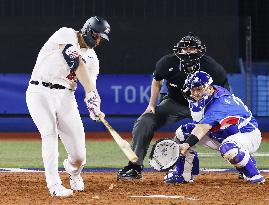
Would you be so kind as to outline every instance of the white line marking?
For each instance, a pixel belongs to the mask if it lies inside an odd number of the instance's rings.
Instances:
[[[147,195],[145,196],[129,196],[132,198],[165,198],[180,199],[195,200],[199,200],[191,197],[180,196],[176,195]]]
[[[0,172],[41,172],[43,171],[32,170],[17,168],[0,168],[0,169],[5,170]]]
[[[0,173],[7,172],[12,172],[16,173],[15,172],[19,173],[19,172],[23,173],[21,172],[36,173],[42,173],[45,171],[37,170],[33,169],[35,168],[30,169],[32,168],[25,169],[21,168],[0,168]],[[225,169],[222,168],[218,169],[200,168],[200,171],[203,172],[235,172],[235,169],[231,168]],[[261,169],[259,170],[263,173],[269,173],[269,170],[267,169]],[[85,173],[90,171],[85,170],[87,171],[84,170]],[[65,171],[60,171],[59,169],[59,172],[63,172]]]
[[[211,157],[220,156],[220,154],[218,153],[199,153],[198,151],[198,155],[202,157]],[[269,153],[255,153],[251,155],[254,155],[252,156],[261,157],[268,157],[269,155]]]

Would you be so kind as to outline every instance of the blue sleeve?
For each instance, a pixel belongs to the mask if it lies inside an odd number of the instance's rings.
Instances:
[[[201,124],[208,124],[212,126],[213,127],[219,124],[220,121],[228,116],[228,108],[226,104],[224,104],[217,99],[206,109],[203,119],[198,123]]]

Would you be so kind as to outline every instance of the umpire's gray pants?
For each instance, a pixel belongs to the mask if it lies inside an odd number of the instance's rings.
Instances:
[[[147,153],[148,148],[151,141],[153,137],[155,131],[162,127],[176,122],[185,118],[190,118],[190,111],[188,107],[180,104],[170,98],[170,97],[166,96],[166,97],[160,104],[156,106],[155,110],[155,114],[151,113],[142,114],[137,120],[134,125],[132,133],[133,137],[132,143],[132,147],[133,151],[137,154],[139,160],[135,163],[143,166],[143,161]]]

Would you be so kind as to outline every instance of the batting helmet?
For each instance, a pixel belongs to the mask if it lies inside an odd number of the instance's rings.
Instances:
[[[89,47],[95,47],[96,45],[96,41],[93,37],[92,34],[94,33],[98,35],[102,38],[108,41],[109,41],[109,39],[108,35],[110,32],[111,28],[107,21],[104,19],[100,17],[95,16],[90,18],[86,21],[86,22],[83,27],[80,31],[85,42]]]
[[[178,57],[185,72],[190,73],[192,73],[200,69],[200,58],[204,55],[206,51],[206,47],[205,46],[201,44],[201,40],[196,36],[194,36],[194,34],[190,32],[189,34],[185,36],[175,45],[173,50],[175,55]],[[190,52],[186,51],[184,52],[182,51],[189,48],[191,48],[195,49],[194,52]]]

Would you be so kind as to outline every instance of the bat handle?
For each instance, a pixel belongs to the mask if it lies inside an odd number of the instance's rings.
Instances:
[[[99,115],[98,113],[98,116],[101,122],[104,122],[105,120],[105,116],[104,115],[100,113]]]

